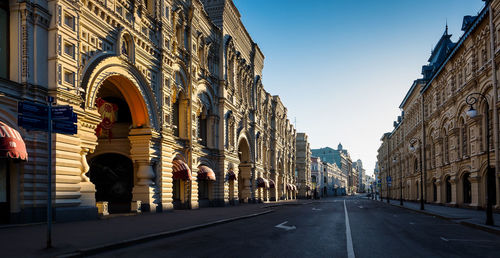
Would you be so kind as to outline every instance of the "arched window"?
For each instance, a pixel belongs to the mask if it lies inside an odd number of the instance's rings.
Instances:
[[[467,173],[465,174],[464,174],[462,182],[463,184],[463,202],[466,203],[471,203],[472,196],[471,189],[470,175],[471,174]]]
[[[468,129],[466,123],[465,123],[463,118],[461,118],[460,134],[461,144],[461,151],[462,157],[464,157],[468,155],[468,141],[469,143],[468,136]]]
[[[445,188],[446,192],[446,202],[449,203],[452,201],[451,195],[452,191],[451,179],[450,176],[447,176],[445,180],[445,184],[446,184]]]
[[[178,98],[174,104],[173,102],[172,109],[172,125],[174,133],[174,135],[178,137],[181,135],[179,133],[180,131],[179,125],[180,127],[179,121],[180,111],[179,104],[180,100]]]
[[[208,112],[204,105],[202,108],[202,110],[197,118],[198,124],[198,135],[200,144],[207,146],[208,138],[208,132],[207,134],[208,126],[208,118],[207,120]]]
[[[444,129],[443,132],[443,142],[442,147],[443,159],[443,163],[442,165],[450,163],[449,162],[449,138],[446,131]]]

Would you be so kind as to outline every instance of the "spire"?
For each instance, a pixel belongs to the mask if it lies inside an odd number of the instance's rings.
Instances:
[[[448,29],[447,18],[446,20],[445,33],[445,35],[448,35]]]

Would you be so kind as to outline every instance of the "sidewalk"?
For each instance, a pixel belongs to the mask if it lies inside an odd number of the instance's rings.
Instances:
[[[438,217],[461,224],[483,230],[493,233],[500,234],[500,214],[493,212],[494,226],[485,225],[486,216],[486,212],[483,210],[476,210],[461,208],[457,208],[425,203],[424,206],[424,210],[420,210],[420,202],[411,202],[403,201],[403,208],[409,209],[417,212]],[[391,205],[400,207],[400,200],[390,200]],[[388,201],[385,198],[383,201],[384,202]]]
[[[293,201],[274,202],[259,204],[245,204],[237,206],[206,208],[194,210],[176,210],[171,212],[157,213],[147,213],[138,215],[105,217],[98,220],[61,223],[53,223],[52,240],[53,248],[45,250],[46,240],[46,224],[40,224],[0,228],[0,248],[3,257],[32,257],[37,256],[52,257],[70,253],[77,254],[89,254],[98,250],[112,248],[178,234],[214,225],[265,214],[273,211],[272,207],[307,203],[309,199]]]

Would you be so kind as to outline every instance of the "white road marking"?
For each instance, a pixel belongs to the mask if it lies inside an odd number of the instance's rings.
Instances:
[[[347,246],[347,250],[348,258],[355,258],[355,254],[354,253],[352,239],[349,221],[347,209],[345,199],[344,201],[345,220],[346,228],[346,234]]]
[[[358,208],[363,209],[363,206],[358,206]]]
[[[282,223],[275,226],[275,227],[285,229],[283,230],[287,230],[287,231],[296,229],[296,227],[294,226],[287,226],[283,225],[285,224],[289,221],[286,221]]]
[[[457,241],[474,242],[497,242],[495,241],[488,240],[484,240],[468,239],[448,239],[444,237],[440,237],[442,240],[447,242],[452,241]]]
[[[323,209],[312,208],[313,211],[321,211]]]
[[[414,222],[410,222],[409,224],[414,225],[415,223]]]

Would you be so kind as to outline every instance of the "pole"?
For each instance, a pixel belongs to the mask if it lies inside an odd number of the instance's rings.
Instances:
[[[493,20],[493,15],[494,13],[492,9],[491,0],[488,0],[487,2],[489,9],[489,18],[490,40],[490,47],[492,71],[493,93],[493,100],[492,104],[493,108],[493,135],[495,155],[495,172],[494,174],[490,167],[489,145],[487,145],[488,153],[488,160],[487,181],[487,214],[486,225],[492,225],[494,224],[492,212],[492,208],[493,190],[496,186],[495,185],[496,172],[500,164],[500,157],[498,149],[498,112],[495,104],[497,103],[498,99],[498,86],[496,70],[495,51],[495,38],[494,40],[495,30]],[[487,121],[489,118],[488,113],[487,115]],[[487,129],[488,133],[489,133],[489,128]],[[489,123],[486,125],[489,127]]]
[[[52,104],[54,100],[52,96],[48,96],[48,122],[47,120],[48,126],[48,166],[47,199],[47,241],[46,245],[47,249],[52,247],[52,214],[52,157],[51,153],[52,145],[52,113],[51,115]]]
[[[489,127],[489,105],[487,99],[483,96],[485,98],[486,104],[486,138],[486,146],[487,162],[486,181],[487,179],[486,194],[486,201],[487,205],[486,210],[486,225],[492,225],[494,224],[493,220],[492,209],[492,202],[491,204],[492,196],[492,180],[491,176],[490,155],[490,148],[489,144],[490,140]]]
[[[420,210],[424,210],[424,206],[423,191],[423,157],[423,153],[422,151],[423,147],[421,141],[420,144],[420,155],[421,171],[420,176],[421,174],[420,191]]]

